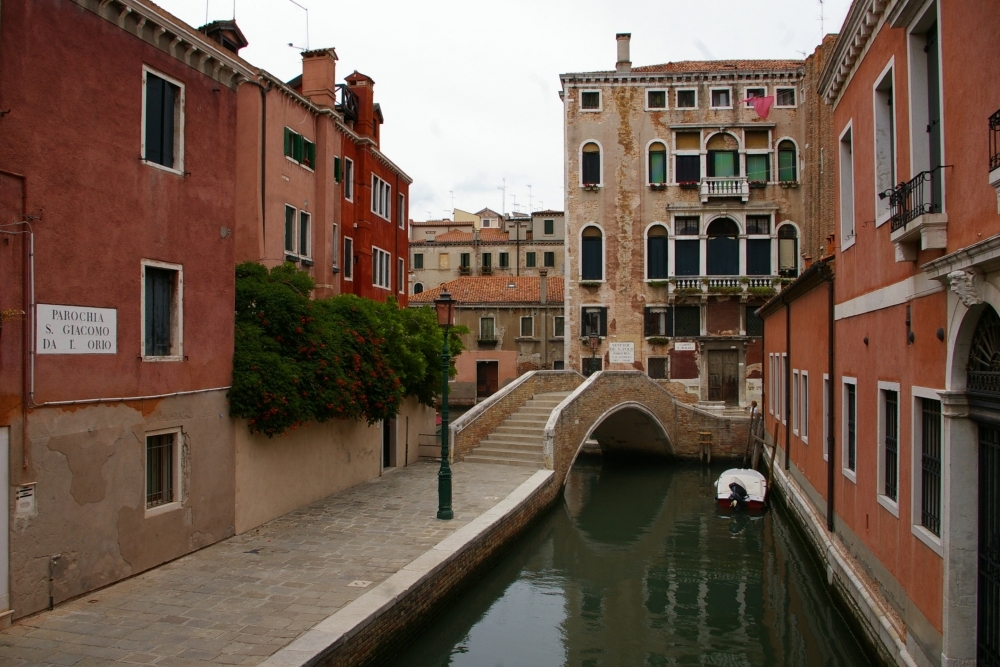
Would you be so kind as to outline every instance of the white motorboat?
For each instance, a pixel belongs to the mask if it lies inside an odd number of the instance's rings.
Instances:
[[[729,469],[722,473],[717,483],[717,503],[721,509],[744,509],[754,511],[763,510],[767,489],[767,480],[761,473],[751,469]]]

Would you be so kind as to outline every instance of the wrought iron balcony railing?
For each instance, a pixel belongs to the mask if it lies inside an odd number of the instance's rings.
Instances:
[[[888,195],[891,215],[891,231],[894,232],[902,228],[907,224],[923,214],[940,212],[934,209],[940,207],[933,200],[933,192],[936,180],[940,178],[940,167],[920,172],[909,181],[898,185],[893,189],[881,194]]]
[[[990,171],[1000,168],[1000,109],[989,118],[990,150]]]
[[[358,96],[344,84],[339,84],[335,87],[337,92],[336,109],[347,119],[354,121],[358,120],[359,101]]]

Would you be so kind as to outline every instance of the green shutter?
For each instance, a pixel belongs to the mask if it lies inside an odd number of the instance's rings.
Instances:
[[[304,163],[311,168],[315,169],[316,162],[315,158],[316,154],[316,147],[314,143],[304,139]]]
[[[284,156],[291,157],[293,152],[292,141],[292,137],[293,133],[289,128],[285,127],[284,130]]]
[[[297,133],[293,133],[292,158],[299,162],[302,162],[303,156],[303,137]]]
[[[295,253],[295,209],[289,206],[286,206],[285,213],[285,251],[289,253]]]

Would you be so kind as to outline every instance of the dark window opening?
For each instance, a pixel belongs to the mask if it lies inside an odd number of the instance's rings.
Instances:
[[[582,155],[582,179],[583,185],[599,185],[601,181],[601,155],[599,146],[596,143],[590,142],[584,145]]]
[[[666,146],[662,143],[656,142],[650,145],[649,154],[649,184],[662,184],[666,183]]]
[[[606,337],[607,333],[607,308],[602,306],[598,307],[590,306],[584,306],[581,310],[581,337],[589,337],[593,332],[602,337]]]
[[[921,471],[921,525],[926,528],[935,535],[940,536],[941,506],[941,401],[922,398]]]
[[[696,337],[701,335],[701,311],[700,306],[695,305],[693,306],[676,306],[673,308],[674,316],[674,335],[677,337]]]
[[[677,108],[696,108],[696,90],[677,90]]]
[[[173,315],[173,300],[177,271],[147,266],[145,270],[145,346],[144,355],[152,357],[170,355],[172,350]]]
[[[797,181],[797,164],[795,144],[788,140],[783,140],[778,145],[779,180],[783,182],[792,182]]]
[[[600,91],[588,91],[581,93],[581,108],[591,110],[600,109]]]
[[[543,233],[546,235],[554,235],[554,220],[550,219],[543,220],[544,229]]]
[[[647,279],[667,279],[667,274],[668,237],[666,228],[661,225],[657,225],[650,228],[647,238]]]
[[[146,509],[173,502],[174,498],[174,433],[150,436],[146,437]]]
[[[598,227],[590,226],[583,231],[582,240],[582,270],[581,279],[586,280],[603,280],[603,235]]]
[[[175,157],[174,147],[177,117],[177,106],[180,95],[179,87],[157,76],[146,72],[145,147],[144,159],[168,168],[174,168]]]
[[[675,240],[675,276],[696,276],[700,275],[700,240]]]
[[[700,166],[700,156],[696,155],[676,155],[676,183],[681,184],[696,183],[700,181],[701,177]]]
[[[899,450],[898,441],[898,395],[896,391],[884,390],[884,422],[883,426],[884,436],[884,495],[893,501],[897,501],[898,491],[898,454]]]
[[[536,252],[525,252],[525,266],[528,268],[532,268],[536,267]]]
[[[666,98],[666,91],[661,90],[647,91],[647,107],[650,109],[665,109],[667,105]]]
[[[663,357],[647,358],[647,374],[652,379],[667,379],[667,358]]]
[[[555,252],[543,252],[543,265],[546,267],[555,267]]]
[[[764,333],[764,320],[756,314],[756,310],[757,306],[748,306],[746,308],[746,335],[750,337],[762,337]]]
[[[749,239],[747,242],[747,275],[754,276],[764,276],[771,275],[771,239]]]
[[[707,274],[716,276],[735,275],[739,274],[739,229],[735,221],[728,218],[723,218],[713,221],[709,226],[707,232],[708,237],[707,246]]]

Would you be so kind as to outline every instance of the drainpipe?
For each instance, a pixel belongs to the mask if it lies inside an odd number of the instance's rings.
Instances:
[[[262,228],[263,256],[267,257],[266,236],[266,141],[267,137],[266,128],[266,115],[267,93],[274,87],[269,81],[266,86],[256,80],[248,79],[246,82],[258,87],[261,97],[261,105],[260,126],[261,138],[260,161],[261,221]]]
[[[541,323],[541,344],[542,349],[541,366],[543,369],[547,367],[548,360],[547,355],[547,315],[548,311],[547,307],[547,269],[543,268],[539,270],[540,281],[539,290],[539,300],[542,307],[540,311]]]
[[[791,442],[790,438],[791,412],[791,376],[792,358],[790,346],[791,344],[791,326],[790,303],[783,293],[780,298],[785,305],[786,313],[786,349],[787,361],[785,365],[785,380],[786,384],[785,399],[785,445],[786,453],[784,463],[785,470],[789,470],[790,462],[790,446]]]
[[[834,468],[835,454],[834,450],[835,444],[834,392],[835,348],[835,308],[834,275],[828,265],[823,267],[821,274],[828,287],[828,366],[829,388],[827,400],[827,448],[828,452],[827,461],[827,531],[834,532],[834,487],[835,473]]]

